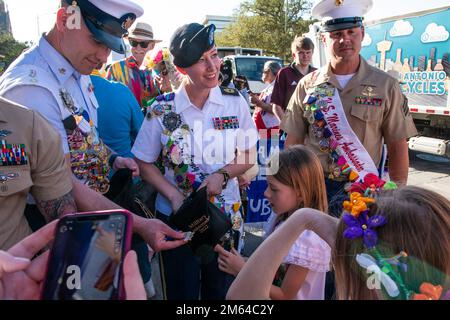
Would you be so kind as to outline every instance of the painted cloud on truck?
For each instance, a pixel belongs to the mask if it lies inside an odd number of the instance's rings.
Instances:
[[[423,33],[421,37],[421,41],[424,43],[440,42],[447,41],[449,38],[449,33],[446,29],[445,26],[439,26],[435,23],[430,23],[426,28],[425,32]]]
[[[397,20],[394,24],[392,28],[390,30],[390,36],[393,37],[407,36],[412,34],[414,30],[414,29],[410,22],[409,21],[401,20]]]
[[[372,39],[370,35],[371,34],[365,33],[365,36],[363,40],[362,45],[364,47],[370,46],[372,43]]]

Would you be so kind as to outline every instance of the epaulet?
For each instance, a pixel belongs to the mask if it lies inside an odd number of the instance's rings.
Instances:
[[[220,89],[223,95],[227,95],[238,96],[240,95],[238,90],[233,88],[223,87],[221,85]]]

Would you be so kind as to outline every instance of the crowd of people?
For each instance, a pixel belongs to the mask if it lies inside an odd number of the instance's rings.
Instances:
[[[39,299],[49,253],[45,249],[53,239],[57,219],[71,213],[120,209],[125,208],[133,212],[133,250],[126,255],[123,266],[126,299],[148,299],[151,295],[151,251],[159,253],[164,296],[168,300],[272,299],[276,300],[385,299],[450,300],[450,201],[428,190],[406,186],[409,166],[407,139],[417,134],[408,107],[408,102],[396,80],[368,64],[359,54],[364,35],[363,17],[372,5],[372,0],[318,1],[311,14],[322,21],[322,41],[329,57],[329,63],[318,70],[311,66],[314,43],[306,37],[296,36],[291,45],[293,62],[285,68],[271,60],[264,65],[262,81],[268,85],[260,94],[252,94],[244,77],[233,77],[232,66],[219,58],[214,38],[215,26],[192,23],[181,26],[173,33],[168,50],[155,48],[157,41],[150,25],[137,19],[144,14],[142,8],[129,0],[62,0],[54,26],[35,46],[22,54],[0,78],[0,299]],[[272,152],[266,170],[268,187],[264,194],[273,211],[266,226],[266,237],[260,247],[247,259],[241,255],[245,221],[242,190],[257,173],[258,140],[285,138],[281,151]],[[195,253],[188,244],[186,234],[169,227],[171,218],[192,193],[204,188],[212,204],[233,222],[226,241]],[[106,74],[101,74],[110,52],[125,53],[124,38],[131,44],[132,56],[106,67]],[[73,28],[68,22],[78,11],[83,17],[79,28]]]

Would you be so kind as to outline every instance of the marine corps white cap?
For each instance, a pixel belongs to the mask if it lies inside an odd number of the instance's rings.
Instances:
[[[125,46],[122,38],[127,35],[128,30],[138,17],[142,16],[144,12],[143,8],[131,0],[66,0],[66,4],[79,7],[87,27],[97,40],[116,52],[121,53],[125,53]]]
[[[353,28],[362,26],[363,16],[373,7],[373,0],[318,0],[312,8],[312,17],[322,21],[322,31],[328,32],[333,31]]]
[[[142,7],[133,1],[129,0],[87,0],[104,12],[118,19],[122,18],[125,14],[133,13],[137,18],[141,17],[144,13],[144,11]]]

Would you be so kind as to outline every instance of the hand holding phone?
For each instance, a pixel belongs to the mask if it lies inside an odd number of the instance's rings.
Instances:
[[[33,259],[30,259],[35,256],[47,246],[54,238],[56,225],[58,221],[53,221],[21,241],[6,252],[0,251],[0,269],[4,271],[0,276],[0,300],[37,300],[42,296],[41,288],[46,275],[46,270],[49,256],[47,251]],[[125,292],[127,300],[146,300],[147,297],[142,279],[139,270],[136,253],[133,251],[129,251],[125,258],[123,267]]]
[[[122,267],[125,256],[130,248],[131,238],[132,216],[128,211],[121,210],[119,211],[112,211],[82,214],[67,215],[60,220],[55,231],[55,238],[48,262],[47,273],[42,295],[42,299],[55,300],[115,300],[125,298]]]

